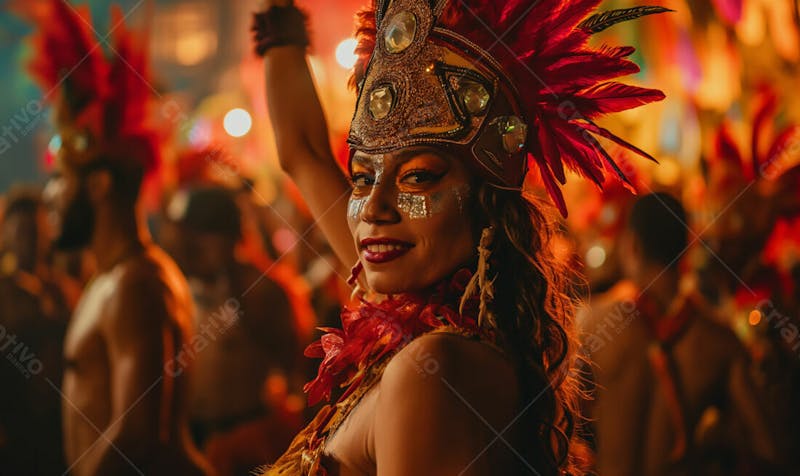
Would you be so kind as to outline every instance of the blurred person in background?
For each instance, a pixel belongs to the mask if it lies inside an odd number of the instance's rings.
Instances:
[[[0,266],[6,275],[19,271],[34,275],[46,268],[46,256],[50,239],[46,224],[46,213],[41,200],[41,191],[34,187],[16,187],[10,191],[7,197],[2,233],[0,233]]]
[[[796,272],[800,254],[800,149],[800,128],[795,124],[782,124],[779,108],[784,102],[769,86],[763,85],[754,96],[749,148],[742,147],[735,127],[729,122],[722,123],[715,132],[713,149],[706,162],[706,214],[713,218],[705,226],[703,254],[704,261],[699,270],[700,290],[717,307],[726,324],[736,331],[754,360],[757,382],[766,399],[765,410],[780,450],[795,466],[800,465],[800,366],[800,286]]]
[[[184,258],[182,264],[196,303],[195,324],[204,343],[194,354],[190,390],[190,417],[194,437],[221,475],[245,475],[262,461],[273,461],[288,444],[301,423],[299,414],[287,405],[288,391],[302,348],[287,291],[269,277],[269,270],[262,270],[252,263],[237,259],[237,245],[242,239],[242,214],[232,190],[217,186],[198,186],[178,191],[169,203],[166,213],[175,226],[174,243]]]
[[[65,371],[61,390],[65,455],[69,472],[76,476],[145,474],[150,475],[213,475],[191,442],[186,419],[187,378],[167,369],[192,337],[192,305],[190,291],[176,264],[151,241],[137,203],[143,179],[158,166],[160,155],[158,136],[148,123],[151,96],[146,49],[141,38],[125,28],[120,9],[112,9],[114,60],[108,60],[99,46],[85,6],[79,9],[57,0],[14,4],[21,15],[35,26],[30,71],[54,104],[54,118],[62,143],[57,155],[58,174],[48,185],[56,248],[72,250],[89,249],[96,260],[97,272],[85,291],[70,321],[64,345]]]
[[[734,333],[714,320],[714,313],[691,285],[682,280],[680,260],[688,245],[685,211],[681,203],[669,195],[659,193],[643,197],[635,203],[621,237],[621,263],[626,279],[604,296],[591,303],[591,309],[582,318],[582,337],[584,349],[594,361],[596,392],[589,417],[594,422],[598,473],[607,476],[638,475],[650,476],[683,475],[777,474],[765,468],[777,463],[776,443],[766,424],[762,407],[751,378],[749,356]],[[747,465],[755,459],[760,461],[758,473],[749,473]]]
[[[177,160],[172,163],[176,183],[165,191],[156,229],[158,241],[184,271],[193,265],[188,257],[193,245],[184,243],[191,234],[179,221],[195,191],[215,191],[222,194],[224,203],[232,211],[231,198],[235,203],[239,224],[232,254],[238,262],[245,263],[259,270],[269,282],[278,285],[285,294],[291,308],[292,325],[298,340],[298,348],[307,345],[315,328],[319,326],[311,300],[312,290],[307,279],[307,263],[298,259],[301,249],[307,248],[301,230],[306,230],[310,225],[300,220],[302,203],[286,198],[289,194],[281,185],[281,191],[275,194],[271,203],[258,190],[259,184],[245,174],[238,162],[238,158],[230,153],[224,145],[213,143],[201,148],[187,147],[178,153]],[[306,380],[299,371],[288,376],[290,392],[298,393]],[[286,184],[285,180],[278,180],[275,185]],[[222,228],[217,225],[212,231],[217,232]],[[224,269],[215,271],[224,274]],[[315,249],[320,243],[314,242]]]
[[[9,193],[0,228],[0,353],[4,358],[0,359],[0,379],[3,389],[0,393],[0,474],[50,475],[63,473],[66,469],[63,452],[61,425],[61,399],[57,391],[50,386],[60,386],[62,374],[62,348],[69,311],[58,286],[52,282],[45,256],[49,242],[44,209],[37,188],[18,188]]]

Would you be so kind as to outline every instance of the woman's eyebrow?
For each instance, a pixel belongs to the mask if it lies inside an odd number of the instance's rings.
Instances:
[[[390,156],[382,155],[367,155],[359,153],[353,154],[352,163],[357,163],[358,165],[373,169],[381,169],[385,166],[390,166],[394,168],[402,166],[413,159],[421,155],[426,154],[435,156],[440,161],[446,162],[446,159],[439,154],[436,149],[430,148],[412,148],[399,151]]]
[[[439,160],[446,162],[446,160],[436,149],[430,148],[412,148],[414,149],[409,149],[398,152],[395,156],[395,159],[398,165],[402,165],[411,160],[417,157],[425,154],[435,156]]]
[[[374,166],[375,161],[380,159],[377,158],[379,157],[361,155],[357,154],[353,156],[352,161],[361,165],[370,167]]]

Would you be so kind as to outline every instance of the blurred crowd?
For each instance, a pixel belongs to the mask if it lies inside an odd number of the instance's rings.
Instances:
[[[575,295],[583,302],[578,313],[586,390],[584,435],[593,445],[598,474],[631,474],[630,467],[648,467],[648,474],[786,474],[800,455],[800,321],[800,270],[797,166],[771,178],[741,179],[742,171],[730,160],[709,169],[702,204],[715,210],[690,209],[676,189],[636,197],[617,184],[587,194],[580,212],[564,222],[557,255],[585,269],[585,280],[575,284]],[[345,270],[340,268],[290,183],[285,184],[273,203],[264,203],[249,181],[216,181],[208,172],[188,174],[175,188],[163,191],[148,220],[155,241],[171,255],[187,278],[194,300],[195,337],[179,353],[168,372],[191,370],[188,408],[193,439],[220,475],[241,475],[279,456],[308,417],[301,386],[314,375],[316,362],[303,357],[303,349],[315,336],[315,328],[336,325],[340,308],[349,298]],[[3,197],[0,236],[0,344],[3,390],[0,394],[0,474],[61,474],[65,471],[62,451],[60,379],[64,369],[62,356],[65,329],[95,266],[89,253],[52,251],[47,188],[16,186]],[[181,160],[209,165],[209,151],[190,153]]]
[[[175,260],[188,281],[194,303],[194,337],[181,348],[165,370],[175,375],[188,373],[190,381],[187,405],[192,436],[219,474],[249,474],[252,469],[281,455],[304,422],[307,410],[301,387],[317,372],[313,362],[303,356],[303,349],[311,342],[315,327],[335,325],[345,287],[341,270],[302,206],[297,206],[290,193],[282,193],[276,202],[264,205],[246,180],[237,187],[201,177],[190,177],[175,190],[163,191],[159,207],[147,216],[153,238]],[[90,284],[97,267],[89,251],[63,252],[51,247],[52,236],[50,194],[48,187],[17,185],[2,197],[0,252],[0,347],[5,358],[0,364],[0,475],[64,474],[61,379],[66,366],[63,356],[65,331],[84,289]],[[206,160],[212,152],[194,153],[186,160]]]
[[[676,92],[677,102],[648,119],[660,124],[640,134],[638,127],[649,118],[632,115],[621,123],[644,149],[658,151],[660,169],[634,168],[623,156],[615,158],[640,194],[634,195],[627,184],[609,182],[600,190],[567,184],[571,215],[562,221],[554,253],[581,273],[574,286],[585,398],[580,433],[590,444],[595,468],[600,475],[757,475],[800,474],[800,251],[800,127],[773,130],[797,118],[796,87],[800,61],[800,6],[789,0],[737,2],[664,2],[679,13],[649,18],[644,28],[626,33],[658,39],[639,42],[651,62],[642,77]],[[349,272],[336,259],[294,186],[285,178],[271,177],[267,196],[237,165],[260,161],[249,157],[232,158],[214,147],[177,154],[142,192],[150,233],[184,273],[194,301],[194,337],[180,349],[164,371],[189,376],[187,408],[192,439],[219,476],[238,476],[277,459],[316,410],[307,408],[302,386],[315,375],[318,362],[303,356],[305,347],[320,336],[317,328],[337,326],[341,307],[350,301]],[[90,251],[58,252],[53,246],[53,190],[43,184],[17,184],[0,198],[0,476],[67,474],[62,426],[65,333],[79,301],[98,269]],[[243,68],[256,91],[264,89],[260,78]],[[765,81],[786,94],[780,98],[758,84]],[[738,13],[722,8],[739,3]]]

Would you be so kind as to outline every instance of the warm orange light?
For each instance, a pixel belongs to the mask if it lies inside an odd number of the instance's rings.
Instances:
[[[653,172],[653,178],[661,184],[668,186],[676,185],[681,180],[682,174],[682,170],[680,165],[674,158],[662,158],[659,166]]]
[[[175,57],[180,64],[186,66],[193,66],[201,63],[210,57],[217,50],[217,36],[216,32],[210,31],[194,31],[177,38],[175,45]]]
[[[749,313],[748,321],[751,326],[756,326],[761,323],[762,316],[761,312],[758,310],[754,310]]]

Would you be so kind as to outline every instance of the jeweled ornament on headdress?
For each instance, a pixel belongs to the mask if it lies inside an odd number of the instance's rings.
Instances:
[[[601,0],[513,0],[509,1],[377,0],[373,9],[361,14],[362,23],[359,28],[361,62],[355,70],[364,72],[357,80],[359,95],[348,141],[353,151],[378,154],[418,145],[446,146],[467,158],[490,183],[507,188],[521,188],[531,162],[535,162],[547,190],[563,214],[567,211],[558,184],[565,184],[564,166],[601,185],[608,169],[625,181],[624,175],[595,137],[603,137],[648,158],[653,158],[593,122],[603,114],[625,110],[665,98],[660,91],[621,84],[610,79],[638,72],[638,67],[626,58],[634,52],[633,47],[591,48],[586,44],[591,35],[623,21],[668,10],[662,7],[637,7],[588,16]]]

